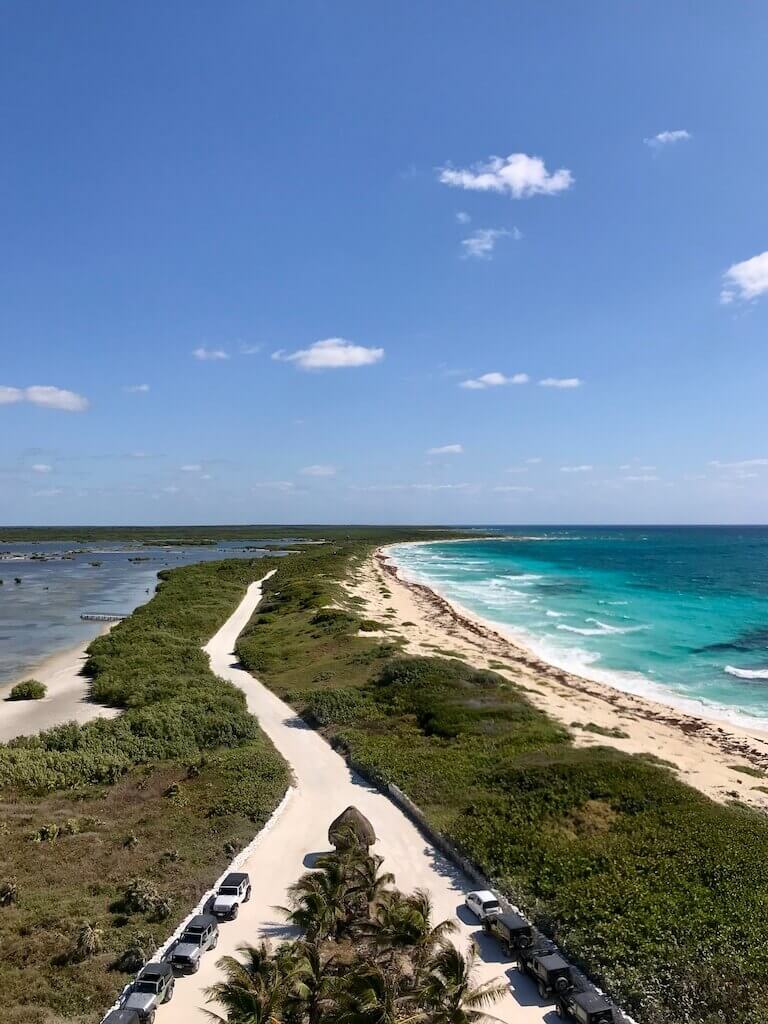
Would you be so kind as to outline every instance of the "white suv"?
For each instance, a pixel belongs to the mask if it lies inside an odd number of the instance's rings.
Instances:
[[[489,917],[500,914],[503,911],[498,898],[493,892],[485,890],[469,892],[465,898],[465,905],[482,921]]]
[[[225,877],[218,889],[213,901],[211,909],[213,914],[220,919],[235,919],[238,915],[240,905],[248,901],[251,895],[251,886],[248,874],[239,872],[232,872]]]

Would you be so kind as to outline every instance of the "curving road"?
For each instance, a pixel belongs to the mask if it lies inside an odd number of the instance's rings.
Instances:
[[[458,942],[477,939],[483,961],[477,980],[492,980],[504,976],[510,983],[509,995],[492,1009],[493,1015],[510,1024],[552,1024],[557,1018],[552,1006],[543,1006],[532,983],[505,961],[499,945],[485,935],[463,905],[463,893],[473,888],[471,882],[442,858],[404,814],[391,801],[355,775],[319,734],[305,726],[289,706],[237,665],[233,646],[261,598],[260,583],[254,583],[233,615],[206,646],[214,672],[244,690],[250,711],[258,717],[261,727],[294,770],[296,788],[277,820],[243,866],[251,878],[254,893],[235,921],[222,924],[217,951],[205,954],[199,973],[178,980],[172,1001],[158,1009],[157,1024],[199,1024],[206,1022],[204,989],[218,979],[216,961],[222,954],[233,954],[241,943],[257,941],[260,936],[280,938],[290,934],[274,906],[286,903],[288,886],[312,864],[313,855],[328,849],[327,830],[330,821],[347,806],[353,803],[371,820],[379,837],[374,850],[385,857],[385,867],[394,872],[400,889],[428,888],[434,900],[436,919],[459,918]]]

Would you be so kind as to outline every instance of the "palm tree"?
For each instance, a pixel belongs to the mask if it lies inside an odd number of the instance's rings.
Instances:
[[[385,970],[377,963],[364,963],[347,979],[340,997],[337,1011],[329,1015],[335,1024],[409,1024],[423,1018],[424,1014],[414,1005],[412,994],[404,990],[401,976],[391,970]]]
[[[280,961],[272,956],[269,943],[263,940],[258,946],[245,944],[236,950],[244,959],[240,960],[230,956],[222,957],[216,964],[226,978],[205,990],[207,1001],[219,1003],[224,1009],[225,1017],[209,1011],[205,1011],[211,1020],[220,1024],[276,1024],[280,1020],[279,1012],[286,984]]]
[[[383,900],[375,907],[370,929],[377,947],[395,954],[399,951],[407,951],[412,968],[410,973],[414,974],[420,971],[428,959],[446,945],[449,935],[456,931],[456,924],[449,920],[432,925],[433,907],[428,891],[417,889],[412,895],[404,896],[398,892],[392,893],[389,898]]]
[[[319,943],[300,940],[285,945],[278,950],[278,959],[283,955],[291,981],[285,999],[285,1016],[288,1020],[305,1021],[309,1024],[319,1024],[325,1011],[332,1007],[334,996],[338,989],[338,982],[335,971],[335,954],[325,955]]]
[[[383,899],[390,887],[394,885],[395,877],[393,873],[379,871],[384,860],[381,856],[368,854],[367,851],[361,851],[361,855],[353,860],[351,867],[351,880],[354,891],[364,897],[368,908],[373,907]]]
[[[73,952],[73,959],[77,961],[83,961],[96,955],[103,949],[104,931],[94,923],[88,922],[84,922],[80,928],[77,935]]]
[[[346,865],[337,857],[328,857],[318,862],[319,868],[305,874],[289,889],[291,908],[281,908],[291,923],[301,928],[311,940],[328,937],[336,938],[346,930],[353,916],[350,886]]]
[[[478,958],[477,948],[473,943],[465,955],[452,944],[446,944],[431,957],[426,966],[426,975],[422,982],[418,1001],[424,1006],[429,1024],[473,1024],[496,1019],[481,1009],[498,1001],[508,993],[508,985],[501,981],[474,985],[473,980]]]

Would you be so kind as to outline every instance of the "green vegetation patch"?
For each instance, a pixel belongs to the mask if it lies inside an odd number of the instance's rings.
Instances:
[[[124,710],[117,718],[62,726],[0,747],[0,988],[5,1006],[14,1007],[12,1021],[54,1024],[72,1016],[80,1024],[98,1021],[138,964],[169,934],[235,854],[257,833],[285,792],[289,780],[287,767],[248,712],[242,691],[214,676],[200,647],[236,608],[248,584],[268,571],[266,560],[230,560],[185,567],[164,574],[155,597],[90,646],[88,663],[94,697]]]
[[[28,679],[15,684],[12,688],[7,699],[11,701],[32,700],[38,700],[44,698],[47,692],[47,686],[40,681],[33,679]]]

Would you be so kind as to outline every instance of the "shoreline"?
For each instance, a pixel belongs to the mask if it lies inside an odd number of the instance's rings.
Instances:
[[[553,666],[509,636],[497,625],[449,601],[427,585],[404,579],[387,546],[376,550],[348,587],[365,600],[373,617],[380,618],[405,639],[408,653],[460,657],[477,666],[492,669],[525,687],[532,703],[571,729],[576,746],[609,745],[628,753],[649,755],[669,763],[679,778],[718,801],[737,798],[768,812],[768,731],[741,727],[729,722],[692,714],[658,700],[648,698]],[[391,591],[385,598],[382,588]],[[765,793],[759,783],[765,782]]]
[[[0,685],[0,743],[4,743],[18,736],[34,734],[71,721],[81,724],[97,717],[115,717],[120,710],[90,702],[90,679],[81,673],[87,659],[87,649],[95,638],[109,632],[113,623],[103,624],[94,636],[80,643],[45,656],[13,679]],[[47,693],[43,699],[30,701],[8,701],[8,695],[15,684],[31,677],[47,685]]]

